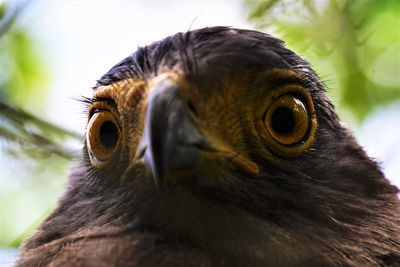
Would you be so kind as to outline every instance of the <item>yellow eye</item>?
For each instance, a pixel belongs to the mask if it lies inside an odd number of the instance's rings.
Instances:
[[[309,125],[309,117],[305,106],[300,100],[290,95],[284,95],[275,100],[267,112],[264,121],[266,127],[272,137],[278,142],[284,145],[292,145],[300,142],[306,133]]]
[[[121,133],[120,128],[116,119],[112,112],[104,110],[100,110],[93,115],[90,119],[88,124],[86,137],[87,141],[87,145],[89,154],[92,161],[95,165],[101,164],[110,159],[115,152],[119,146]]]
[[[312,101],[308,93],[304,89],[297,88],[278,90],[279,95],[272,95],[269,106],[264,116],[263,121],[267,133],[266,138],[267,143],[272,150],[277,153],[284,156],[292,156],[303,152],[310,147],[314,139],[316,128],[316,118]]]

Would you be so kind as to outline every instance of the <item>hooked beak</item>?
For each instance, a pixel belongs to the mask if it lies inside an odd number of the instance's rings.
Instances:
[[[200,160],[202,150],[207,149],[212,151],[212,148],[199,131],[188,115],[185,100],[181,95],[179,86],[172,79],[166,79],[161,81],[151,90],[147,107],[145,124],[142,139],[137,151],[137,157],[143,158],[147,169],[151,172],[157,187],[161,190],[166,186],[165,176],[172,172],[186,170],[193,168]]]

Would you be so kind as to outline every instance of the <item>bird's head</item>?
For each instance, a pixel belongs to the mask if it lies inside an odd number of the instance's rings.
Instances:
[[[206,245],[211,240],[227,240],[227,235],[239,242],[251,235],[253,242],[258,236],[266,243],[295,243],[297,239],[312,241],[338,242],[357,229],[389,218],[388,202],[399,211],[395,188],[384,177],[375,162],[368,157],[336,115],[322,83],[307,62],[285,47],[282,41],[258,32],[221,27],[215,27],[177,34],[142,48],[115,66],[99,80],[94,90],[92,99],[88,99],[88,121],[82,161],[70,177],[70,187],[48,224],[62,221],[63,229],[58,229],[59,236],[79,229],[110,224],[149,228],[181,236]]]

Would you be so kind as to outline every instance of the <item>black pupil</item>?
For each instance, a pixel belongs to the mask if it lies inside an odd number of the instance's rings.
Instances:
[[[274,131],[278,134],[283,135],[288,134],[292,132],[295,126],[295,119],[293,114],[291,110],[285,107],[278,107],[273,113],[271,117],[271,124]]]
[[[117,142],[118,142],[119,134],[118,130],[115,124],[111,121],[105,121],[101,126],[99,136],[100,134],[100,140],[105,149],[111,150],[112,149],[116,146]]]

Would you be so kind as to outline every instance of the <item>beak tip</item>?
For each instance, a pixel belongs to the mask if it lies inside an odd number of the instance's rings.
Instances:
[[[141,157],[143,160],[145,164],[146,168],[146,176],[153,180],[156,186],[159,191],[163,191],[165,188],[164,176],[164,172],[162,168],[164,166],[160,166],[160,164],[156,164],[154,156],[151,155],[151,151],[148,149],[144,149]]]

